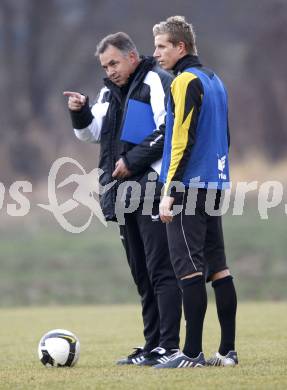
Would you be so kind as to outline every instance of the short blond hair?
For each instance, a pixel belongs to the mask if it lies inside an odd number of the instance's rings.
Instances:
[[[186,22],[185,17],[181,16],[173,16],[166,19],[166,21],[162,21],[153,27],[153,33],[154,37],[158,35],[164,34],[168,34],[169,40],[173,45],[177,45],[180,42],[185,42],[186,49],[189,54],[197,55],[196,38],[194,30],[192,24]]]

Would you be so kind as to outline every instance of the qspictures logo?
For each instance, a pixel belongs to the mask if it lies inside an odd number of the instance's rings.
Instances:
[[[120,225],[125,225],[125,214],[132,213],[141,205],[142,214],[149,215],[157,222],[160,216],[152,214],[157,175],[153,173],[149,174],[144,192],[139,183],[131,180],[120,183],[114,180],[104,186],[99,183],[104,171],[99,168],[96,168],[87,173],[79,162],[69,157],[63,157],[56,160],[51,166],[47,181],[47,203],[37,203],[32,207],[38,207],[53,215],[58,224],[66,231],[74,234],[83,232],[88,228],[94,218],[107,227],[107,224],[100,205],[99,198],[112,189],[117,184],[115,191],[115,212],[117,221]],[[284,192],[284,185],[278,181],[267,181],[260,184],[258,181],[246,182],[240,181],[224,191],[224,196],[219,207],[214,208],[214,201],[216,194],[216,183],[210,183],[205,209],[209,215],[225,215],[230,209],[233,216],[244,216],[246,201],[246,195],[251,192],[257,201],[257,209],[260,218],[267,220],[269,216],[269,210],[283,205],[283,213],[287,214],[287,204],[282,203]],[[6,205],[6,213],[12,217],[24,217],[31,211],[31,202],[25,194],[33,192],[32,182],[26,181],[16,181],[7,189],[0,181],[0,209],[4,209],[4,197],[8,194],[13,202],[9,201]],[[190,215],[194,213],[198,188],[193,188],[196,181],[199,188],[202,188],[199,177],[191,181],[192,187],[188,190],[187,201],[188,206],[184,212]],[[76,226],[69,218],[69,213],[75,209],[88,210],[88,219],[80,226]],[[59,192],[66,187],[69,198],[61,203]],[[185,187],[179,182],[175,182],[171,185],[179,192],[183,192]],[[173,215],[180,213],[183,207],[176,204],[173,208]],[[65,168],[73,169],[75,173],[65,175]],[[74,183],[74,191],[70,190],[69,184]],[[219,164],[222,171],[224,162],[222,159]],[[126,202],[127,196],[134,201]],[[59,177],[66,177],[59,183]]]
[[[101,209],[99,201],[95,197],[103,194],[114,186],[117,180],[115,180],[104,187],[100,185],[99,179],[103,172],[101,169],[97,168],[93,169],[90,173],[86,173],[83,167],[74,159],[67,157],[63,157],[54,162],[50,170],[48,178],[48,204],[38,204],[38,206],[52,213],[59,224],[66,230],[72,233],[80,233],[87,229],[91,222],[94,215],[104,226],[107,226],[104,216]],[[86,223],[79,227],[72,225],[65,216],[69,212],[80,206],[86,207],[90,211],[90,215]],[[70,199],[61,204],[58,203],[57,190],[71,183],[76,183],[77,187]],[[78,168],[83,173],[79,174],[70,174],[67,178],[56,185],[58,171],[66,164],[71,164]]]

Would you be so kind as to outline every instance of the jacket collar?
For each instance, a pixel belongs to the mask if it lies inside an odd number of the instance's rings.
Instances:
[[[199,57],[197,56],[188,54],[180,59],[178,61],[174,66],[173,69],[172,68],[174,74],[177,75],[181,73],[186,69],[190,67],[202,67],[202,65],[199,60]]]

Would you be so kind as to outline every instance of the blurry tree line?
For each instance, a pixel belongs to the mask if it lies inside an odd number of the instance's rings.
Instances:
[[[157,22],[175,14],[183,15],[194,24],[197,34],[200,57],[204,64],[213,68],[223,77],[228,88],[230,100],[230,118],[233,156],[239,159],[256,150],[273,162],[284,157],[287,140],[287,111],[284,106],[287,99],[287,80],[286,76],[287,60],[287,0],[218,0],[214,2],[207,0],[161,0],[153,1],[112,0],[0,0],[0,120],[1,138],[0,151],[1,181],[9,181],[13,177],[23,177],[38,181],[47,174],[50,164],[55,158],[72,153],[93,165],[98,149],[81,145],[73,136],[65,101],[62,95],[63,89],[77,90],[89,95],[92,101],[96,98],[104,74],[93,54],[97,43],[101,38],[111,32],[127,31],[132,37],[143,54],[153,54],[152,26]]]

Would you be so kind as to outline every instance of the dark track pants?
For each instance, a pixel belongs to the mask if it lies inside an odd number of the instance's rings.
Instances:
[[[170,260],[167,241],[166,228],[159,218],[152,218],[151,215],[142,215],[140,209],[130,214],[125,215],[126,224],[120,227],[120,231],[131,271],[134,280],[139,294],[141,298],[144,327],[144,335],[146,342],[145,349],[150,350],[158,346],[168,349],[179,348],[179,334],[181,315],[181,304],[182,306],[181,293]]]

